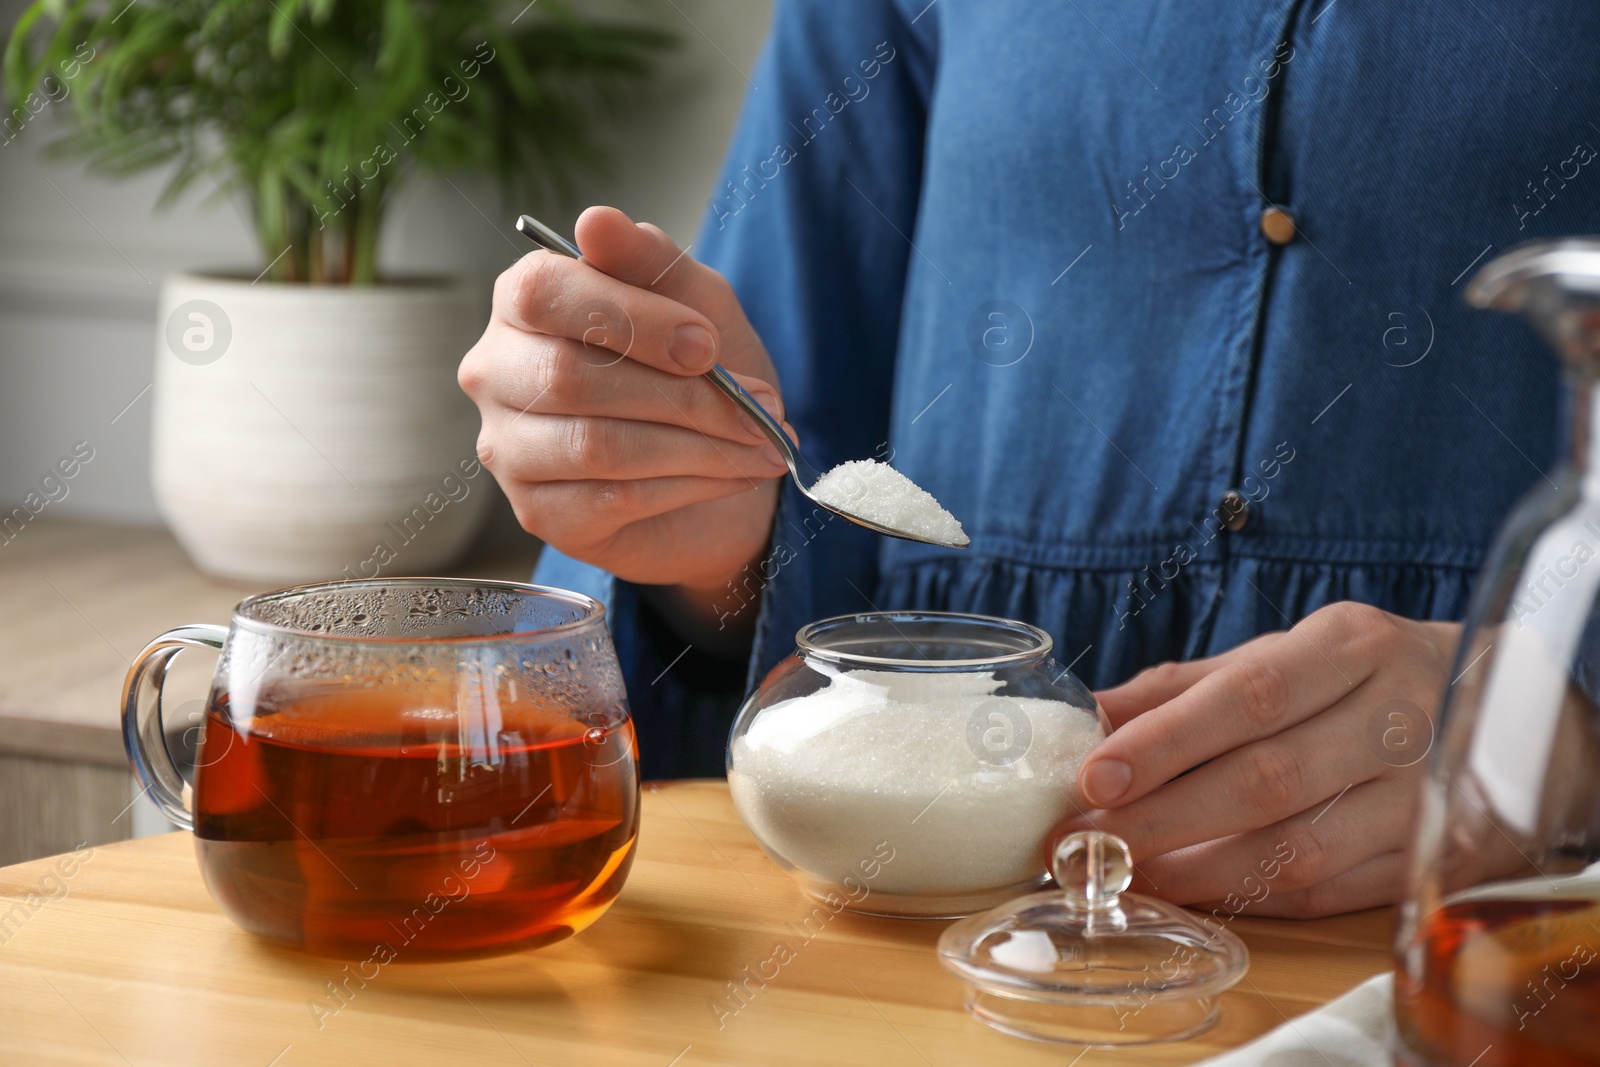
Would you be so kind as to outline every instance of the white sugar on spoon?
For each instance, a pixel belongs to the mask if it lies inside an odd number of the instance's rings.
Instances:
[[[852,522],[880,533],[947,547],[965,548],[970,542],[958,522],[925,491],[887,465],[873,460],[853,461],[839,465],[824,476],[807,461],[784,429],[720,364],[715,364],[704,376],[753,421],[781,453],[800,492],[814,502]],[[548,251],[579,260],[583,253],[568,240],[531,216],[521,215],[515,228]]]
[[[911,534],[922,540],[961,547],[970,543],[959,521],[939,504],[938,500],[906,476],[885,463],[869,459],[845,462],[831,469],[810,487],[811,497],[832,509],[895,531]]]

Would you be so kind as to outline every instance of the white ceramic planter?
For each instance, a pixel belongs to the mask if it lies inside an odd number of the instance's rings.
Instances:
[[[277,585],[328,578],[427,573],[451,562],[468,544],[496,487],[474,458],[478,414],[455,384],[455,368],[482,328],[476,299],[464,285],[440,282],[361,287],[286,285],[178,273],[166,279],[162,291],[154,376],[153,482],[160,508],[181,543],[202,569],[221,576]]]

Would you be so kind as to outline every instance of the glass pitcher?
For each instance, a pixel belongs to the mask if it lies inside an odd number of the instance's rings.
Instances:
[[[637,751],[621,674],[599,603],[578,594],[541,587],[475,580],[396,579],[325,583],[248,597],[235,609],[230,628],[194,624],[162,634],[136,657],[124,685],[124,737],[135,774],[165,815],[194,834],[199,868],[212,895],[231,920],[259,936],[309,952],[372,964],[480,955],[548,945],[584,929],[606,911],[621,889],[632,861],[639,820]],[[220,656],[206,709],[192,791],[172,763],[161,732],[161,690],[169,660],[185,647],[215,650]]]
[[[1564,359],[1568,385],[1571,447],[1566,464],[1526,498],[1502,531],[1476,594],[1443,704],[1441,734],[1424,790],[1396,943],[1397,1063],[1413,1067],[1575,1067],[1600,1063],[1600,700],[1600,367],[1600,240],[1527,245],[1486,265],[1467,290],[1470,304],[1523,313]]]

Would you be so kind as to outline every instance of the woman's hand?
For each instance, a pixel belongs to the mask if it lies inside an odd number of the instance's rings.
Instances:
[[[1413,622],[1359,603],[1343,602],[1320,609],[1286,632],[1265,635],[1211,659],[1153,667],[1121,686],[1098,694],[1112,731],[1078,770],[1079,791],[1093,808],[1064,829],[1101,829],[1127,839],[1136,862],[1136,887],[1176,903],[1239,910],[1246,900],[1251,915],[1314,917],[1394,902],[1404,886],[1402,853],[1409,841],[1435,713],[1461,629],[1458,624]]]
[[[675,587],[681,601],[707,615],[725,584],[761,555],[769,539],[783,464],[766,438],[702,374],[720,360],[768,410],[782,418],[775,369],[726,280],[690,258],[656,227],[636,225],[614,208],[591,208],[580,218],[575,233],[584,261],[534,251],[501,275],[496,284],[491,322],[460,366],[459,383],[482,411],[479,456],[507,495],[522,526],[566,554],[639,584]]]

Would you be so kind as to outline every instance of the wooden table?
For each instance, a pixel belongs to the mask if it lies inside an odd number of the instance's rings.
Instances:
[[[759,848],[734,812],[722,782],[685,782],[646,786],[640,849],[629,882],[611,910],[589,931],[545,949],[470,963],[387,965],[319,1028],[310,1004],[322,1002],[344,964],[270,946],[233,927],[214,906],[200,880],[189,834],[170,834],[96,848],[52,899],[0,932],[0,1063],[259,1067],[313,1064],[634,1065],[653,1067],[729,1065],[1099,1065],[1183,1064],[1237,1045],[1387,969],[1391,911],[1381,910],[1311,922],[1239,918],[1231,924],[1253,953],[1247,979],[1224,997],[1222,1021],[1206,1035],[1175,1045],[1105,1051],[1035,1043],[999,1035],[964,1014],[960,985],[940,969],[931,950],[943,923],[838,915],[809,940],[796,929],[813,906]],[[51,860],[0,869],[0,921],[16,900],[53,889]],[[769,958],[783,942],[794,956],[737,1011],[728,986]]]
[[[266,588],[213,578],[197,570],[165,528],[53,519],[45,515],[0,549],[0,735],[0,865],[130,836],[131,782],[120,733],[120,691],[130,660],[148,641],[167,629],[190,622],[227,623],[233,606],[246,595]],[[497,510],[476,546],[447,576],[527,580],[538,544],[507,523]],[[170,680],[167,722],[200,706],[214,663],[213,657],[184,655]]]

